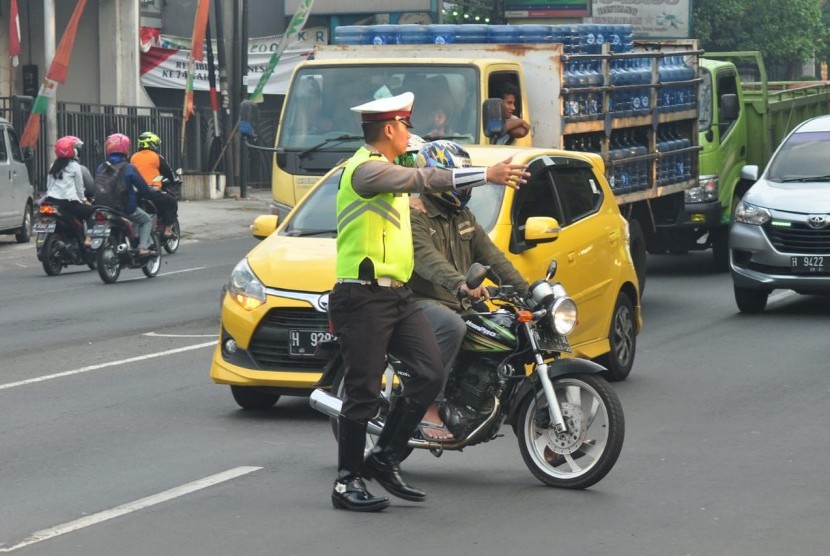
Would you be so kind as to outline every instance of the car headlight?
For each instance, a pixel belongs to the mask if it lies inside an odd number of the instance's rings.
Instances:
[[[686,203],[691,203],[708,202],[718,199],[718,175],[706,175],[699,178],[699,186],[687,189],[684,194]]]
[[[577,310],[576,303],[569,297],[559,297],[552,305],[550,311],[551,322],[554,330],[560,335],[567,336],[573,331],[577,323]]]
[[[228,291],[232,299],[245,309],[250,311],[264,304],[266,300],[265,287],[258,279],[251,269],[247,261],[243,258],[236,266],[232,272],[228,286]]]
[[[763,225],[771,219],[771,213],[765,208],[756,206],[741,200],[738,204],[735,211],[735,221],[747,224],[756,225]]]

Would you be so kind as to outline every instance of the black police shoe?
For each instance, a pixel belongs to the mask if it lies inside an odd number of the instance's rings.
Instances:
[[[371,453],[364,463],[364,474],[367,479],[374,479],[386,490],[390,493],[400,498],[411,501],[418,502],[424,501],[426,497],[426,492],[411,486],[404,482],[400,474],[399,464],[393,459],[389,457],[382,451]]]
[[[331,498],[334,508],[360,512],[373,512],[380,511],[386,508],[390,505],[388,498],[384,497],[376,497],[369,493],[363,481],[360,477],[352,476],[346,476],[335,481]]]

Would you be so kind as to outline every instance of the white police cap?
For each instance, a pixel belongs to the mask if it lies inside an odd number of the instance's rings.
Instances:
[[[360,114],[363,122],[368,122],[394,120],[400,121],[408,127],[413,127],[410,120],[412,109],[414,102],[414,94],[411,92],[406,92],[399,95],[386,98],[382,98],[365,103],[351,108],[351,110]]]

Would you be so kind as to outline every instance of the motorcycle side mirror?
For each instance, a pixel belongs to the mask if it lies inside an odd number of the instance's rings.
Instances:
[[[177,168],[174,173],[177,177],[181,177],[183,175],[183,171],[182,168]]]
[[[467,272],[465,283],[469,289],[474,289],[480,286],[490,271],[490,267],[476,262],[470,266]]]
[[[550,262],[546,274],[546,281],[550,281],[555,275],[557,270],[558,265],[556,260],[555,259]]]

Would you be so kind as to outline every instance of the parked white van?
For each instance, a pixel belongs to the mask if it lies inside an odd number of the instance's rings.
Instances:
[[[14,234],[17,243],[26,243],[30,241],[33,216],[34,200],[34,193],[17,135],[12,126],[7,120],[0,118],[0,234]]]

